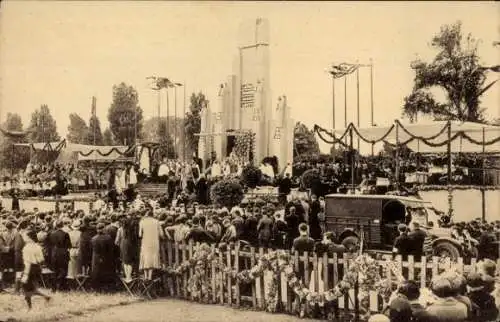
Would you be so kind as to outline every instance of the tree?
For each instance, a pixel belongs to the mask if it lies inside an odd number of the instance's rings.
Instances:
[[[75,113],[71,113],[69,116],[70,120],[70,124],[68,128],[67,140],[72,143],[85,144],[87,143],[87,137],[89,129],[86,123],[79,115]]]
[[[36,110],[32,113],[30,125],[30,140],[35,143],[40,142],[52,142],[61,140],[57,131],[56,122],[50,113],[50,111],[47,105],[43,104],[40,109]]]
[[[239,204],[243,199],[244,195],[243,188],[239,181],[235,179],[223,179],[218,181],[211,187],[210,192],[210,198],[213,203],[217,205],[222,207],[226,207],[229,209]]]
[[[95,115],[93,115],[89,120],[89,127],[86,140],[87,144],[96,145],[100,146],[104,144],[103,137],[103,135],[101,131],[99,118]]]
[[[469,34],[463,39],[460,21],[454,24],[442,26],[440,32],[431,39],[431,47],[438,51],[434,59],[429,63],[420,60],[412,61],[411,68],[415,71],[414,86],[412,93],[404,99],[403,115],[409,117],[413,122],[419,113],[430,115],[439,120],[483,121],[483,111],[480,107],[480,96],[490,88],[494,82],[484,87],[486,79],[486,68],[480,66],[477,50],[478,41]],[[443,103],[437,102],[430,90],[439,88],[445,91],[447,101]]]
[[[110,107],[108,111],[108,120],[110,124],[110,129],[117,144],[130,145],[135,144],[135,133],[136,129],[138,138],[141,138],[143,114],[138,102],[138,92],[132,87],[122,82],[118,85],[113,86],[113,99]]]
[[[110,146],[115,145],[113,135],[110,129],[108,128],[106,128],[103,134],[103,145],[108,146]]]
[[[1,150],[0,163],[0,167],[4,169],[7,168],[18,169],[22,168],[26,165],[29,160],[29,149],[25,149],[19,148],[13,149],[13,144],[18,143],[23,143],[27,141],[25,136],[7,136],[5,135],[1,137],[0,150]],[[3,125],[2,123],[2,128],[8,131],[22,131],[23,127],[21,118],[18,114],[8,113],[6,120]]]
[[[201,132],[201,110],[207,106],[208,102],[204,94],[201,92],[197,94],[193,93],[190,98],[189,112],[186,113],[185,118],[185,124],[184,128],[185,134],[186,145],[189,151],[196,152],[198,151],[199,136],[194,135]]]
[[[317,141],[313,131],[308,129],[307,126],[299,122],[297,122],[294,129],[294,157],[298,157],[298,156],[306,154],[315,155],[319,154],[319,145]]]

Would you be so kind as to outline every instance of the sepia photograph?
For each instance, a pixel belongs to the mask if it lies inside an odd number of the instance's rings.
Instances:
[[[500,3],[491,1],[404,2],[400,1],[64,1],[6,0],[0,2],[0,322],[158,322],[317,322],[500,322]]]

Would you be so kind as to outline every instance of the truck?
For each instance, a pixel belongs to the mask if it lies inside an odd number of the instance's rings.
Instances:
[[[460,257],[469,258],[477,253],[476,241],[467,239],[459,239],[452,234],[452,229],[439,226],[441,216],[439,211],[433,207],[431,203],[417,198],[392,195],[365,195],[331,194],[325,196],[325,230],[334,232],[341,243],[349,250],[355,250],[363,239],[363,249],[370,251],[388,252],[392,251],[395,239],[398,235],[397,226],[402,223],[418,222],[427,233],[429,242],[424,250],[426,255],[456,260]]]

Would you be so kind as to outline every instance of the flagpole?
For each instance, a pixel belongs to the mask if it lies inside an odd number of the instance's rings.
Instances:
[[[335,110],[335,79],[333,75],[332,76],[332,129],[335,130]]]
[[[167,145],[166,149],[167,157],[168,159],[168,153],[169,149],[168,144],[170,136],[170,132],[169,117],[169,89],[167,86],[166,90],[167,100],[167,107],[166,124],[167,130],[166,137],[167,135],[166,139]]]
[[[374,127],[374,111],[373,92],[373,60],[374,59],[370,58],[370,94],[371,114],[371,126]],[[371,149],[371,153],[373,157],[374,151],[374,144],[372,144]]]
[[[176,86],[174,88],[174,147],[175,155],[177,155],[177,83]]]
[[[360,123],[360,94],[359,89],[360,91],[359,76],[359,66],[356,70],[356,77],[357,95],[357,127],[359,131]],[[359,153],[360,145],[360,138],[361,137],[357,136],[357,147]]]
[[[183,102],[183,142],[183,160],[185,163],[186,159],[186,132],[185,128],[186,124],[186,82],[184,82],[184,86],[183,90],[184,95]]]

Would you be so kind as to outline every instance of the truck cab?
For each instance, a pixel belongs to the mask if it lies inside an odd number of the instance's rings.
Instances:
[[[409,225],[413,221],[418,222],[433,238],[433,251],[439,251],[433,255],[444,255],[454,258],[461,256],[462,250],[460,243],[451,237],[451,229],[438,228],[439,215],[430,202],[415,198],[392,195],[360,195],[330,194],[325,197],[325,219],[326,231],[334,231],[339,241],[349,249],[356,248],[362,238],[364,248],[370,250],[391,251],[395,240],[398,235],[397,226],[402,223]]]

